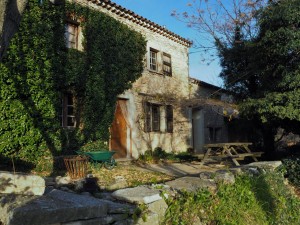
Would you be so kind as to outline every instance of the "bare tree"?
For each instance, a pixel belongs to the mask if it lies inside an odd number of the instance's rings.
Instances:
[[[207,55],[210,55],[210,60],[214,59],[216,47],[217,45],[232,46],[236,40],[236,35],[241,35],[245,40],[254,38],[258,31],[256,15],[262,7],[264,7],[269,0],[190,0],[187,4],[187,9],[181,12],[174,10],[171,15],[181,21],[187,24],[187,26],[198,31],[199,37],[194,42],[194,47]]]

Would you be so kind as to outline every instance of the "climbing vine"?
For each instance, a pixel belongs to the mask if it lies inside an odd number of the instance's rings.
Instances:
[[[90,140],[100,140],[107,141],[109,137],[109,128],[113,118],[117,96],[130,88],[132,83],[141,75],[146,47],[145,39],[139,34],[118,21],[102,13],[79,5],[67,3],[66,5],[54,6],[47,1],[40,3],[35,0],[30,0],[22,19],[19,30],[12,40],[9,49],[0,65],[0,155],[20,158],[27,161],[36,161],[39,157],[51,154],[58,155],[65,151],[74,150]],[[80,125],[71,130],[63,129],[60,124],[61,104],[61,93],[68,92],[73,92],[76,99],[76,113],[80,118]],[[84,50],[66,49],[66,41],[64,36],[66,17],[71,14],[79,18],[84,38],[83,46]]]

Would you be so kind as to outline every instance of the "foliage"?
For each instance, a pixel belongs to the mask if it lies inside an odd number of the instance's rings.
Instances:
[[[291,183],[299,188],[300,188],[300,158],[296,157],[298,158],[289,158],[282,160],[283,164],[283,166],[282,168],[284,173],[287,178]]]
[[[228,86],[237,87],[248,90],[247,94],[243,96],[249,98],[240,105],[244,115],[250,118],[257,118],[266,123],[280,124],[281,126],[292,129],[297,127],[300,121],[299,112],[300,105],[298,99],[300,96],[299,86],[300,82],[299,45],[300,32],[298,28],[300,23],[299,14],[300,5],[299,1],[291,0],[293,1],[279,1],[271,2],[258,14],[259,26],[259,32],[257,36],[251,40],[245,41],[241,38],[241,44],[230,46],[225,52],[221,49],[220,54],[223,58],[223,76]],[[230,82],[237,77],[240,79]]]
[[[224,184],[220,184],[216,193],[211,193],[207,190],[200,190],[196,193],[183,192],[180,196],[168,200],[168,209],[165,218],[165,224],[193,224],[199,220],[205,224],[237,224],[241,225],[245,224],[299,224],[300,220],[298,213],[300,206],[300,201],[297,197],[293,196],[287,186],[284,185],[283,177],[277,173],[268,173],[263,175],[257,176],[242,175],[236,178],[236,183],[232,185]]]
[[[86,152],[103,151],[108,151],[108,147],[107,143],[104,142],[100,140],[95,140],[97,141],[91,141],[84,144],[80,149],[81,151]]]
[[[146,50],[144,38],[138,33],[131,30],[125,25],[102,13],[74,4],[55,6],[46,1],[41,4],[34,0],[30,0],[24,13],[18,32],[11,41],[8,51],[0,65],[0,154],[9,157],[13,156],[34,162],[43,156],[57,155],[68,151],[77,149],[83,144],[91,140],[98,140],[107,141],[109,136],[108,130],[113,118],[117,96],[132,86],[131,85],[141,74],[143,67],[143,58]],[[79,125],[73,130],[66,130],[60,127],[60,118],[61,110],[60,93],[72,92],[76,99],[76,115],[82,118]],[[74,14],[84,28],[84,51],[79,51],[72,49],[67,49],[64,36],[66,14]]]
[[[167,152],[160,147],[156,147],[152,152],[152,150],[148,150],[139,156],[139,160],[141,161],[148,162],[153,162],[166,161],[178,162],[185,161],[197,161],[198,159],[197,157],[193,156],[191,152],[181,152],[179,153]]]

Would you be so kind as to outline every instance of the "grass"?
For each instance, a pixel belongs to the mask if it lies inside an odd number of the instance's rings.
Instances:
[[[109,189],[111,185],[112,185],[117,181],[115,180],[121,177],[128,183],[123,186],[124,187],[132,187],[140,185],[158,183],[162,183],[166,181],[174,179],[172,176],[168,176],[168,175],[156,172],[148,171],[132,164],[128,164],[118,163],[116,167],[112,170],[108,170],[104,168],[99,169],[91,167],[92,172],[93,176],[97,177],[99,180],[98,182],[99,186]]]
[[[300,224],[300,201],[284,183],[283,175],[276,173],[270,173],[252,177],[247,175],[243,175],[236,178],[236,183],[232,185],[219,184],[217,193],[211,193],[206,190],[200,190],[196,193],[192,193],[184,192],[175,198],[167,200],[169,207],[166,214],[165,220],[163,224],[195,224],[197,220],[204,224],[253,225],[286,224]]]

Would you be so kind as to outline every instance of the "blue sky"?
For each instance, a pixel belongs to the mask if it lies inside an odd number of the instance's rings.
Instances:
[[[160,25],[164,25],[168,29],[173,32],[185,38],[193,40],[197,39],[199,42],[199,38],[197,38],[197,32],[188,27],[183,23],[179,21],[171,16],[171,12],[174,10],[183,11],[187,9],[188,0],[111,0],[114,2],[126,8],[131,10],[140,15]],[[201,61],[202,59],[199,53],[191,53],[197,51],[191,47],[190,52],[190,76],[208,83],[218,86],[222,86],[222,80],[218,76],[221,69],[218,62],[214,62],[209,65]]]

